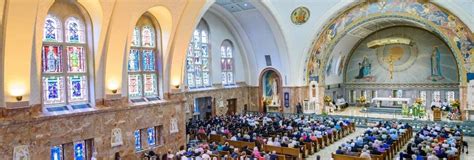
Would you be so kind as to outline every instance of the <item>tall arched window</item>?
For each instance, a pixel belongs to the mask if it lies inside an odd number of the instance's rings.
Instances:
[[[233,46],[230,40],[224,40],[222,44],[220,49],[221,55],[221,64],[222,84],[225,85],[231,85],[235,84],[234,80],[233,63]]]
[[[43,37],[42,54],[41,58],[42,62],[42,102],[48,112],[71,110],[76,109],[89,108],[89,91],[87,51],[86,30],[84,19],[81,13],[75,4],[60,1],[59,3],[55,3],[50,10],[45,20],[43,31]],[[58,12],[58,8],[67,8],[68,12]]]
[[[130,51],[128,55],[128,91],[129,99],[133,102],[142,102],[159,100],[158,95],[158,65],[157,60],[158,55],[156,29],[152,16],[148,14],[144,14],[139,20],[134,28],[132,38]]]
[[[212,86],[211,85],[210,72],[210,62],[211,62],[210,58],[209,47],[210,47],[209,40],[209,30],[207,25],[202,19],[194,32],[193,37],[189,45],[187,53],[186,64],[186,69],[187,83],[188,87],[192,89],[197,88],[203,88]]]

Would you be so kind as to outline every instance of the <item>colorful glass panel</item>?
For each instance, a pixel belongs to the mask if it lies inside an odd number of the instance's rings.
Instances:
[[[142,29],[142,47],[154,47],[155,45],[155,36],[153,27],[149,25],[145,25],[147,26],[143,26]]]
[[[189,58],[188,56],[186,64],[187,70],[189,72],[193,72],[194,71],[193,58]]]
[[[226,60],[225,59],[221,59],[221,68],[222,72],[225,72],[226,70]]]
[[[62,72],[62,50],[60,46],[45,45],[44,47],[43,45],[42,60],[42,67],[43,73],[58,73]]]
[[[202,57],[209,57],[208,50],[208,46],[206,45],[202,45],[204,46],[201,46]]]
[[[152,128],[147,128],[147,137],[148,145],[151,146],[155,145],[156,143],[156,131],[154,127],[150,127]]]
[[[61,42],[61,22],[55,17],[48,15],[45,21],[45,23],[43,31],[43,41],[48,42]]]
[[[129,96],[131,98],[143,97],[142,96],[142,86],[141,75],[137,74],[133,74],[128,76]]]
[[[138,47],[140,46],[140,29],[137,27],[135,27],[133,33],[132,37],[131,46]]]
[[[78,142],[74,142],[74,160],[85,160],[86,158],[85,146],[85,142],[84,141],[80,141]]]
[[[226,50],[224,46],[221,46],[220,50],[221,54],[221,57],[224,58],[226,57]]]
[[[54,104],[63,103],[65,102],[64,83],[64,78],[60,76],[46,76],[48,77],[43,77],[43,100],[44,104]]]
[[[142,54],[143,58],[142,57],[143,65],[142,63],[143,67],[143,71],[154,71],[155,69],[155,57],[153,51],[149,50],[144,50]]]
[[[233,56],[232,48],[229,46],[227,48],[227,58],[232,58]]]
[[[190,71],[187,75],[187,79],[188,87],[192,88],[195,87],[194,82],[194,74],[191,72]]]
[[[202,85],[202,72],[200,71],[196,71],[195,74],[195,86],[198,87],[202,87],[203,83]]]
[[[79,73],[84,73],[86,72],[85,55],[83,47],[73,46],[67,46],[66,48],[67,52],[68,64],[68,72]]]
[[[202,71],[209,71],[209,64],[208,59],[202,59]]]
[[[71,17],[67,19],[66,24],[66,42],[71,43],[84,43],[84,29],[80,20],[74,17]]]
[[[230,84],[234,83],[233,74],[232,72],[227,72],[227,83]]]
[[[144,95],[147,97],[153,96],[157,96],[157,78],[156,74],[144,74]]]
[[[68,96],[69,102],[81,102],[86,101],[88,100],[87,91],[87,79],[85,75],[71,75],[73,76],[68,76],[68,85],[69,89]]]
[[[139,62],[139,50],[133,49],[131,49],[129,54],[128,61],[128,71],[133,72],[140,71]]]
[[[202,38],[202,40],[201,38],[202,43],[208,43],[208,36],[207,31],[203,30],[202,30],[201,34]]]
[[[433,96],[433,101],[438,102],[442,101],[441,100],[441,96],[440,91],[434,91],[433,94],[432,98]]]
[[[134,132],[135,146],[135,150],[138,151],[142,149],[141,143],[141,139],[140,130],[135,130]]]
[[[232,63],[232,59],[227,59],[226,68],[227,71],[232,71],[233,70]]]
[[[52,146],[51,149],[51,160],[63,160],[63,150],[62,145],[58,145],[56,146]]]
[[[202,77],[203,81],[203,86],[209,86],[210,85],[210,81],[209,78],[210,80],[209,72],[204,72],[202,74],[204,75]]]
[[[222,72],[221,75],[222,73],[222,84],[226,85],[227,83],[227,76],[226,72]]]

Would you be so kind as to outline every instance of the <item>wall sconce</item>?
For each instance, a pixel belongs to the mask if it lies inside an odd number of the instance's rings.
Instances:
[[[117,82],[115,81],[111,81],[110,83],[109,81],[108,87],[109,91],[110,89],[112,93],[115,94],[117,93],[119,87]]]
[[[175,89],[179,89],[180,85],[180,84],[179,80],[175,79],[173,80],[172,81],[172,85],[173,87],[174,85]]]
[[[11,86],[10,92],[11,96],[16,97],[14,98],[18,101],[22,101],[23,96],[25,93],[25,88],[22,86],[13,86],[12,88]]]

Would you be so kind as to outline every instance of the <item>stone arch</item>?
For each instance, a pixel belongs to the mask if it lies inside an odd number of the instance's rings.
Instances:
[[[272,72],[276,74],[278,79],[277,86],[278,84],[277,92],[279,91],[278,95],[279,99],[280,107],[279,111],[281,112],[283,109],[283,98],[282,100],[283,95],[282,88],[283,90],[282,81],[282,77],[279,71],[276,69],[272,67],[267,67],[260,72],[259,79],[259,85],[258,89],[259,99],[258,98],[259,104],[259,111],[262,112],[264,111],[264,107],[265,107],[264,103],[263,90],[263,79],[266,74],[272,73]]]

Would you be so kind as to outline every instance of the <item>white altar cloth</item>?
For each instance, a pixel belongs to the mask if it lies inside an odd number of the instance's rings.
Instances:
[[[371,103],[382,101],[386,101],[399,102],[407,102],[407,104],[410,104],[410,98],[398,98],[382,97],[375,97],[377,98],[373,98],[371,101]]]

